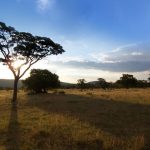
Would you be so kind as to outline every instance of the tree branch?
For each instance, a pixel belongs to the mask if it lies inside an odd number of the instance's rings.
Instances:
[[[41,59],[37,59],[37,61],[36,59],[33,63],[31,59],[31,62],[29,64],[29,65],[23,72],[19,77],[19,79],[29,70],[31,66],[40,60]]]

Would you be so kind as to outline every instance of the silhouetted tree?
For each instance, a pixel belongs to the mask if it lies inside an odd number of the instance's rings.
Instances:
[[[150,87],[150,75],[149,73],[148,82],[148,87]]]
[[[86,80],[84,79],[78,79],[77,81],[77,85],[82,91],[86,86]]]
[[[136,87],[137,85],[137,80],[133,75],[127,74],[123,74],[122,77],[119,78],[121,79],[116,82],[120,84],[124,86],[122,87],[128,88],[132,87]]]
[[[62,54],[64,51],[61,45],[55,43],[50,39],[46,37],[34,36],[30,33],[20,32],[2,22],[0,22],[0,49],[1,55],[0,61],[4,63],[3,64],[8,66],[8,67],[12,72],[14,76],[14,88],[12,102],[17,102],[17,87],[19,79],[22,77],[31,66],[40,60],[49,55],[53,55]]]
[[[98,83],[99,87],[104,89],[108,88],[108,84],[105,79],[101,78],[96,79],[98,80]]]
[[[150,84],[150,75],[149,73],[148,81]]]
[[[54,74],[47,70],[36,69],[32,69],[30,73],[30,77],[26,78],[23,82],[23,83],[28,90],[31,90],[35,92],[36,93],[47,93],[47,90],[50,88],[56,88],[60,86],[60,82],[58,76],[55,74]]]
[[[137,87],[141,88],[145,88],[148,87],[148,82],[145,80],[137,80]]]

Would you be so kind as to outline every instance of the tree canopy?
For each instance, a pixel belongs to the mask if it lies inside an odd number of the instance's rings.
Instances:
[[[84,79],[78,79],[77,81],[77,85],[81,90],[85,88],[86,86],[85,82],[86,84],[86,80]]]
[[[23,82],[23,83],[28,90],[31,90],[35,92],[36,93],[47,93],[47,90],[50,88],[56,88],[60,86],[60,83],[58,75],[54,74],[49,71],[45,69],[46,70],[38,69],[32,69],[30,73],[30,77],[26,78]]]
[[[133,75],[127,74],[123,74],[121,78],[120,76],[120,80],[117,81],[117,83],[122,84],[125,88],[136,87],[137,85],[137,80]]]
[[[16,29],[10,26],[8,26],[4,23],[0,21],[0,53],[1,53],[0,57],[0,61],[5,65],[7,65],[12,72],[14,76],[14,93],[13,100],[16,100],[17,96],[17,85],[18,81],[26,72],[31,66],[40,60],[49,55],[55,55],[62,54],[64,51],[61,45],[58,44],[52,41],[50,38],[38,36],[35,36],[30,33],[17,31]]]
[[[100,87],[104,89],[108,88],[108,84],[105,79],[101,78],[96,79],[98,80],[98,83]]]

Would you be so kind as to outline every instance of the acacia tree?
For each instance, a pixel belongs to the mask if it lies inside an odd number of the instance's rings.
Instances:
[[[101,88],[105,90],[106,89],[108,88],[108,84],[105,79],[101,78],[96,79],[98,80],[98,83]]]
[[[133,75],[127,74],[123,74],[121,78],[120,76],[120,80],[117,81],[117,82],[122,84],[125,88],[136,87],[137,85],[137,80]]]
[[[10,69],[14,76],[14,85],[12,102],[16,103],[17,101],[17,88],[19,79],[25,74],[27,70],[29,70],[31,66],[40,60],[49,55],[55,55],[62,54],[64,51],[61,45],[58,44],[54,42],[49,38],[46,37],[34,36],[30,33],[16,31],[14,27],[8,26],[2,22],[0,22],[0,53],[1,51],[0,57],[0,61],[5,65],[7,65],[9,69]]]
[[[86,86],[86,80],[84,79],[78,79],[77,81],[77,85],[82,91]]]

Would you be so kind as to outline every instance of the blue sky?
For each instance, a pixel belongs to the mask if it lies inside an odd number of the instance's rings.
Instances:
[[[150,71],[150,18],[150,0],[75,0],[1,0],[0,21],[4,22],[9,25],[14,26],[17,30],[30,32],[36,35],[47,36],[51,38],[62,45],[66,51],[63,55],[56,57],[50,57],[34,66],[37,67],[46,68],[58,74],[61,80],[69,82],[75,82],[79,78],[84,78],[88,81],[95,80],[99,77],[102,77],[109,81],[113,81],[118,79],[122,73],[132,73],[139,79],[143,78],[146,79]],[[0,78],[4,78],[3,70],[6,69],[2,66],[1,66]]]

